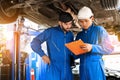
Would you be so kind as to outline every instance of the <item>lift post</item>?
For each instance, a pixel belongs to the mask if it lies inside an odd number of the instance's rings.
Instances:
[[[15,31],[14,34],[14,60],[15,58],[14,63],[14,80],[19,80],[19,71],[20,67],[19,69],[20,65],[19,67],[20,63],[19,65],[20,61],[19,63],[20,58],[19,60],[19,55],[20,49],[19,51],[20,45],[20,33],[17,31]]]

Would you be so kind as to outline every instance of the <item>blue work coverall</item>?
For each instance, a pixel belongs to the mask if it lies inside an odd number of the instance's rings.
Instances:
[[[86,43],[88,43],[92,45],[92,50],[90,52],[80,55],[79,54],[80,60],[80,65],[79,69],[80,75],[80,80],[106,80],[106,78],[104,72],[104,67],[102,57],[105,54],[110,54],[113,50],[114,49],[112,45],[111,44],[110,40],[108,36],[108,34],[105,29],[101,26],[97,26],[93,24],[86,30],[84,28],[82,31],[77,34],[76,39],[76,40],[80,39],[84,41]]]
[[[60,26],[55,26],[57,27],[54,27],[47,29],[36,37],[35,37],[31,43],[31,48],[42,57],[42,56],[46,55],[42,49],[41,50],[41,45],[45,40],[47,44],[47,49],[48,55],[50,59],[51,63],[47,65],[46,73],[47,74],[42,76],[46,76],[46,80],[73,80],[72,69],[71,71],[70,60],[71,52],[65,47],[65,43],[67,43],[73,41],[73,33],[69,31],[69,32],[64,33],[62,29],[61,30]]]

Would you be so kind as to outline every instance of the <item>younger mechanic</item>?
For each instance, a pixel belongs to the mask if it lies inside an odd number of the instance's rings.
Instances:
[[[76,40],[80,39],[84,41],[86,45],[80,46],[83,50],[87,51],[85,53],[79,56],[80,60],[80,68],[79,66],[80,74],[80,80],[106,80],[106,78],[104,72],[104,67],[102,57],[104,54],[108,54],[112,53],[113,49],[113,47],[111,43],[107,32],[102,26],[98,26],[93,23],[94,19],[94,15],[91,10],[91,9],[85,6],[86,7],[81,8],[78,13],[78,18],[80,26],[81,24],[82,30],[82,31],[77,34],[76,39]]]

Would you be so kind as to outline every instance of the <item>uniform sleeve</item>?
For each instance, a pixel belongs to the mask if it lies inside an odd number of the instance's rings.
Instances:
[[[75,39],[75,40],[79,40],[79,37],[80,33],[78,33]]]
[[[78,59],[79,57],[79,55],[75,55],[75,54],[71,52],[71,56],[72,55],[74,59]],[[76,35],[75,40],[79,40],[78,35],[77,33],[77,37]],[[73,38],[73,40],[74,40],[74,39]]]
[[[98,43],[100,44],[92,44],[92,48],[91,52],[94,53],[104,54],[108,54],[112,53],[113,49],[114,51],[114,46],[113,48],[111,41],[110,42],[110,38],[107,32],[104,28],[100,28],[100,30],[98,34],[100,35],[98,35],[99,37],[99,42]]]
[[[33,51],[40,55],[41,57],[46,54],[44,52],[43,49],[42,51],[41,45],[43,42],[48,40],[50,35],[50,29],[48,29],[44,31],[34,38],[33,39],[31,43],[31,47]]]
[[[70,36],[71,34],[71,41],[74,41],[74,36],[72,32],[71,32]]]

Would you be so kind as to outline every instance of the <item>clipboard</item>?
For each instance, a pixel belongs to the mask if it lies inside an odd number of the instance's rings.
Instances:
[[[80,39],[79,40],[68,43],[65,44],[65,45],[70,51],[76,55],[84,54],[86,52],[84,50],[80,48],[81,45],[85,45],[83,41]]]

